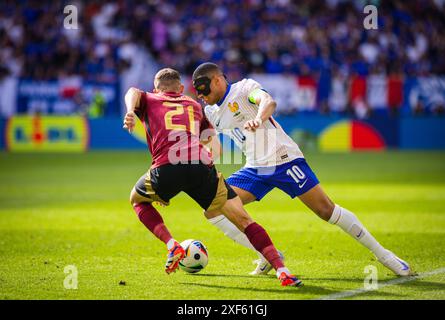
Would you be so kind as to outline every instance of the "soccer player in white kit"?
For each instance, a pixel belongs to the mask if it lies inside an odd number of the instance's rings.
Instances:
[[[260,200],[274,188],[279,188],[293,198],[297,197],[316,214],[322,219],[337,226],[371,251],[382,264],[400,276],[408,276],[414,274],[408,264],[393,253],[382,246],[377,241],[352,212],[334,203],[322,189],[316,176],[310,168],[298,146],[272,117],[277,104],[270,95],[263,89],[259,83],[251,79],[244,79],[230,85],[220,68],[214,63],[206,62],[197,67],[193,74],[193,85],[201,99],[206,103],[205,114],[210,122],[218,132],[228,134],[246,156],[246,163],[244,167],[230,176],[227,181],[245,204]],[[205,212],[207,219],[227,236],[236,242],[250,249],[255,250],[246,237],[240,230],[221,214]],[[258,267],[250,274],[259,275],[268,273],[272,268],[258,252],[260,259],[256,261]],[[213,139],[214,143],[219,139]]]

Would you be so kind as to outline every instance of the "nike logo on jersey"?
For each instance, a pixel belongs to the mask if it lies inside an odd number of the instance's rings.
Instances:
[[[298,185],[300,189],[304,187],[304,186],[308,180],[307,178],[302,184],[298,184]]]
[[[220,121],[219,119],[216,123],[216,127],[219,127]]]

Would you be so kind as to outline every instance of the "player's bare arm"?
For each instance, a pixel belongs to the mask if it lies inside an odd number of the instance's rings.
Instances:
[[[123,128],[128,130],[130,133],[133,132],[135,125],[136,125],[137,117],[135,113],[135,110],[138,106],[140,102],[142,96],[142,92],[139,90],[133,87],[131,87],[127,92],[125,96],[125,103],[127,110],[127,112],[124,118],[124,123]]]
[[[248,130],[253,132],[259,127],[260,127],[263,122],[268,120],[272,116],[275,111],[277,104],[271,96],[265,91],[260,89],[256,89],[248,96],[249,100],[257,105],[259,110],[257,116],[252,120],[247,121],[243,127]]]

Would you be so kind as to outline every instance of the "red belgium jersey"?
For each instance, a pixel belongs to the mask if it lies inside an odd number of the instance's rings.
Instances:
[[[200,142],[200,134],[206,129],[214,129],[203,114],[201,105],[190,97],[177,93],[143,93],[138,106],[135,107],[135,112],[144,125],[148,147],[152,155],[152,168],[158,167],[165,164],[192,163],[197,163],[201,162],[210,165],[213,163],[211,155],[203,146]]]

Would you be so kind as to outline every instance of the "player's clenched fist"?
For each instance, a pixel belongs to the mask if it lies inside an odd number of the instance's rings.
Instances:
[[[128,111],[130,112],[127,112],[124,118],[124,123],[123,128],[128,130],[130,133],[133,132],[134,128],[136,124],[136,114],[132,111]]]
[[[261,119],[253,119],[255,120],[250,120],[245,123],[244,126],[244,127],[246,130],[254,132],[262,123]]]

